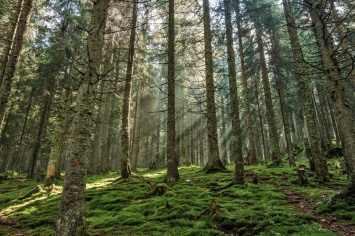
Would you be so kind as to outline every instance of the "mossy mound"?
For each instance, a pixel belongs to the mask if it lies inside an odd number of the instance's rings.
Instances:
[[[89,176],[86,195],[86,216],[88,231],[92,235],[221,235],[336,235],[330,231],[323,230],[316,221],[315,217],[299,213],[293,205],[287,201],[284,189],[290,189],[294,192],[305,195],[312,201],[323,195],[329,196],[326,202],[318,204],[318,211],[330,213],[342,218],[355,222],[354,213],[355,209],[350,206],[353,202],[338,198],[331,198],[334,194],[333,190],[338,183],[341,187],[346,183],[346,178],[331,168],[333,177],[327,186],[320,186],[314,176],[309,175],[310,184],[306,187],[302,187],[297,180],[297,173],[295,168],[286,167],[278,168],[269,168],[265,166],[246,166],[246,173],[258,173],[259,177],[258,184],[254,184],[247,175],[247,183],[243,185],[231,184],[233,180],[232,166],[227,166],[229,171],[210,174],[203,173],[202,168],[191,165],[179,168],[181,180],[171,185],[164,184],[166,169],[150,170],[141,170],[134,176],[125,180],[117,180],[118,174],[98,175]],[[29,199],[19,200],[19,197],[24,195],[36,186],[35,182],[28,181],[23,183],[12,183],[6,182],[1,185],[7,190],[4,194],[0,194],[0,202],[4,206],[3,212],[18,221],[22,226],[26,228],[29,235],[53,235],[60,201],[60,193],[49,193],[31,196]],[[203,214],[214,199],[219,209],[211,214]],[[153,192],[156,187],[165,190],[147,197],[141,197]]]

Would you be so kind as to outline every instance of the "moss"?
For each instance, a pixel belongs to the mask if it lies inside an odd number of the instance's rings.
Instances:
[[[352,196],[335,195],[323,202],[319,202],[316,206],[316,212],[319,213],[329,213],[338,218],[351,221],[355,223],[355,201]]]
[[[0,235],[7,235],[11,232],[11,228],[7,227],[4,227],[0,226]]]
[[[323,231],[313,218],[297,212],[292,204],[288,203],[283,189],[287,188],[298,194],[302,194],[312,201],[326,195],[330,199],[316,205],[318,212],[330,213],[342,218],[354,220],[354,203],[351,199],[331,198],[334,194],[332,190],[325,188],[337,186],[337,181],[342,186],[346,179],[342,176],[336,173],[328,184],[320,189],[315,178],[310,177],[311,185],[307,187],[300,187],[298,181],[295,169],[290,167],[274,168],[259,165],[245,167],[248,173],[259,172],[259,184],[238,185],[233,185],[222,190],[220,189],[233,181],[233,172],[219,172],[207,175],[197,166],[182,167],[178,170],[182,179],[173,185],[164,185],[169,190],[165,194],[145,199],[136,199],[152,190],[150,186],[161,186],[166,173],[166,169],[151,170],[141,169],[132,177],[126,180],[113,181],[118,177],[118,173],[110,173],[106,175],[93,175],[88,177],[88,186],[86,194],[86,217],[90,234],[95,235],[220,235],[226,234],[233,235],[335,235],[328,231]],[[10,207],[6,212],[17,219],[22,226],[28,228],[29,235],[40,235],[45,232],[49,235],[53,235],[59,206],[60,196],[46,195],[34,196],[30,202],[14,200],[34,187],[36,183],[30,181],[24,183],[2,184],[7,191],[0,195],[0,202]],[[209,206],[212,199],[216,199],[219,213],[212,216],[208,214],[201,215]],[[227,169],[232,170],[234,166],[230,165]]]

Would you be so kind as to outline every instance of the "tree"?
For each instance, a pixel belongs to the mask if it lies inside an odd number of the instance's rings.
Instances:
[[[262,36],[262,26],[258,15],[254,12],[254,19],[256,34],[256,39],[258,50],[260,67],[261,69],[261,78],[263,86],[265,103],[266,107],[266,111],[267,115],[266,115],[269,131],[269,135],[271,150],[271,157],[277,166],[281,164],[281,158],[279,145],[279,141],[275,117],[274,107],[272,98],[270,85],[266,61]]]
[[[167,171],[166,182],[175,182],[179,180],[178,165],[178,159],[176,155],[175,148],[176,143],[175,124],[175,37],[174,4],[174,0],[169,0],[169,12],[168,35],[168,89],[168,101],[167,124],[167,143],[166,141],[167,149]]]
[[[337,124],[339,125],[342,144],[344,148],[344,156],[349,178],[349,184],[348,191],[354,194],[355,190],[355,129],[354,114],[351,108],[348,96],[346,92],[344,80],[337,57],[334,44],[331,39],[330,41],[331,35],[327,27],[329,13],[324,10],[328,8],[327,3],[317,0],[306,1],[310,13],[314,33],[321,58],[322,66],[322,70],[327,78],[332,104],[335,110]]]
[[[295,22],[295,18],[292,11],[290,7],[289,0],[283,0],[284,12],[287,24],[288,32],[291,44],[292,50],[293,55],[296,66],[296,71],[299,78],[299,85],[303,96],[304,112],[306,119],[307,124],[307,128],[310,138],[310,148],[312,156],[310,166],[314,166],[317,176],[323,181],[329,181],[328,168],[324,157],[321,152],[320,139],[318,135],[316,121],[316,117],[315,112],[313,106],[311,94],[312,94],[311,90],[308,85],[309,79],[306,75],[306,66],[303,60],[302,51],[297,33],[297,30]]]
[[[232,27],[231,14],[231,4],[230,0],[224,0],[225,23],[226,27],[227,50],[228,62],[228,72],[229,82],[230,98],[231,108],[232,130],[231,144],[233,148],[230,156],[234,157],[235,167],[235,177],[234,181],[237,183],[242,184],[244,183],[244,164],[242,150],[242,143],[240,123],[239,112],[239,107],[238,94],[236,80],[235,55],[233,45]]]
[[[34,4],[34,0],[25,0],[23,1],[19,1],[18,18],[17,16],[18,22],[15,21],[14,29],[12,31],[13,35],[13,41],[9,47],[6,51],[5,60],[4,68],[2,70],[2,78],[0,90],[0,137],[2,134],[6,121],[7,116],[6,113],[8,102],[12,88],[13,79],[15,75],[18,62],[23,47],[23,43],[28,26],[31,15],[32,9]]]
[[[203,0],[203,11],[204,33],[204,44],[205,73],[206,91],[206,108],[207,106],[206,115],[207,124],[208,156],[208,161],[204,168],[205,171],[208,172],[216,170],[224,170],[225,168],[222,163],[219,156],[218,142],[217,131],[217,123],[215,101],[215,97],[214,99],[215,92],[213,74],[213,68],[212,45],[211,47],[212,37],[210,23],[209,0]]]
[[[121,176],[124,180],[128,178],[132,175],[131,168],[129,158],[129,148],[130,144],[129,133],[129,116],[131,96],[131,89],[133,69],[134,51],[135,42],[136,34],[137,16],[138,8],[138,3],[136,0],[133,4],[132,15],[131,29],[129,49],[125,84],[123,102],[122,112],[121,131]]]
[[[104,33],[110,0],[99,0],[93,2],[91,19],[90,24],[91,28],[89,32],[87,44],[88,54],[88,63],[82,76],[80,85],[76,97],[76,110],[74,116],[71,138],[71,143],[68,149],[67,163],[67,167],[56,230],[56,235],[66,236],[79,235],[86,235],[85,218],[85,194],[87,171],[87,157],[92,125],[92,110],[93,110],[96,81],[100,79],[99,74],[99,70],[101,59],[104,40]]]
[[[235,10],[236,14],[236,22],[238,34],[238,55],[239,53],[242,80],[243,94],[243,99],[245,104],[245,108],[248,137],[248,142],[249,144],[248,149],[248,153],[250,161],[250,164],[256,164],[257,160],[256,156],[256,152],[254,138],[254,128],[251,115],[250,101],[248,93],[248,80],[246,72],[245,57],[243,49],[243,37],[241,23],[240,2],[241,1],[237,0],[234,5]]]
[[[278,94],[280,102],[280,107],[283,123],[287,152],[290,166],[295,166],[295,159],[292,153],[292,146],[290,134],[289,121],[289,117],[286,102],[284,80],[282,72],[282,63],[281,59],[280,54],[282,50],[280,42],[280,33],[276,24],[277,20],[275,15],[274,17],[271,12],[269,18],[271,18],[269,22],[270,33],[271,37],[271,51],[272,63],[274,66],[274,73],[276,81]]]

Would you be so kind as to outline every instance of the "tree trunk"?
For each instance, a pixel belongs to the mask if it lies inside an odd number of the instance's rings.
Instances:
[[[328,80],[328,84],[331,95],[331,101],[335,111],[336,120],[339,126],[342,144],[344,148],[344,155],[348,173],[349,181],[349,191],[354,194],[355,192],[355,126],[354,115],[351,109],[348,97],[345,91],[344,77],[342,75],[334,50],[334,46],[330,40],[328,40],[331,36],[327,29],[327,22],[325,22],[323,17],[328,14],[324,10],[324,6],[322,6],[322,2],[318,0],[309,1],[309,10],[313,24],[312,24],[323,64],[323,70]]]
[[[93,5],[90,25],[91,29],[89,32],[87,43],[88,55],[88,62],[86,70],[81,80],[76,98],[76,110],[74,116],[70,147],[68,148],[67,165],[67,169],[65,177],[63,190],[59,212],[59,218],[57,222],[56,235],[65,236],[76,236],[86,235],[85,210],[85,195],[87,171],[87,162],[91,131],[92,127],[92,115],[94,103],[96,81],[98,81],[99,69],[101,60],[104,37],[104,33],[109,5],[110,0],[97,0]]]
[[[65,135],[67,116],[68,118],[69,104],[69,97],[70,91],[69,84],[69,78],[71,78],[73,74],[75,57],[70,61],[69,74],[64,76],[63,83],[64,84],[60,98],[60,104],[58,112],[57,118],[54,129],[52,133],[51,140],[51,146],[49,160],[48,162],[46,176],[44,182],[44,186],[48,187],[53,184],[56,177],[58,177],[60,159],[63,148],[63,143]]]
[[[222,126],[222,134],[221,147],[220,149],[222,153],[221,158],[224,165],[227,163],[228,163],[227,152],[227,141],[228,137],[227,136],[226,121],[227,119],[225,113],[225,102],[223,96],[221,100],[222,106],[221,118]],[[194,140],[191,140],[191,144],[193,141]]]
[[[270,84],[268,75],[266,62],[263,43],[262,38],[262,32],[259,16],[255,16],[256,39],[258,48],[260,68],[261,68],[261,77],[263,85],[265,103],[266,107],[266,115],[269,131],[269,136],[271,152],[271,158],[277,166],[281,164],[281,158],[279,145],[279,141],[275,117],[273,101],[272,100]]]
[[[224,0],[225,23],[226,27],[226,32],[228,63],[229,90],[231,107],[232,131],[231,143],[233,147],[233,151],[230,155],[234,158],[235,166],[235,172],[234,181],[239,184],[244,184],[244,165],[242,149],[242,140],[241,136],[242,134],[240,124],[239,111],[239,107],[238,94],[236,80],[235,55],[233,46],[233,42],[231,12],[231,0]]]
[[[264,132],[264,127],[261,110],[260,106],[259,95],[257,83],[256,84],[255,89],[257,104],[258,111],[259,123],[261,135],[263,150],[263,158],[265,165],[269,159],[269,153],[267,148],[265,135]]]
[[[136,34],[137,16],[138,8],[138,3],[137,1],[133,3],[132,15],[131,28],[130,41],[129,56],[127,66],[124,93],[122,112],[122,118],[121,125],[122,123],[121,132],[121,178],[126,179],[132,175],[131,170],[129,158],[129,148],[130,144],[129,129],[130,104],[131,98],[131,89],[133,69],[134,51],[135,42]]]
[[[217,123],[215,103],[215,99],[214,97],[215,93],[213,73],[213,67],[212,48],[211,44],[212,40],[211,28],[210,23],[209,0],[203,0],[203,10],[204,32],[205,67],[206,91],[206,102],[207,112],[206,116],[207,120],[207,129],[208,151],[208,161],[204,168],[205,172],[225,170],[225,168],[222,163],[219,156],[218,142],[217,131]]]
[[[133,159],[133,162],[131,167],[133,171],[137,171],[136,170],[138,163],[138,155],[135,155],[134,157],[136,158],[132,158],[133,156],[133,153],[137,153],[136,145],[137,146],[139,147],[139,135],[136,134],[139,132],[137,132],[140,128],[140,118],[138,110],[139,110],[140,104],[140,82],[138,82],[137,85],[136,97],[135,102],[133,127],[132,132],[131,146],[130,151],[131,149],[130,155],[130,159]]]
[[[175,110],[175,47],[175,18],[174,13],[175,11],[174,0],[169,0],[169,12],[168,35],[168,74],[167,78],[168,82],[168,100],[167,123],[167,135],[166,133],[167,141],[166,145],[167,149],[167,173],[165,181],[169,183],[178,181],[180,178],[178,170],[178,161],[175,150],[176,143]]]
[[[18,28],[19,21],[23,10],[23,5],[25,1],[26,0],[18,0],[17,6],[17,10],[14,14],[14,15],[10,17],[10,21],[13,22],[11,29],[8,34],[7,37],[7,43],[3,53],[3,58],[1,61],[0,80],[0,84],[2,81],[3,77],[5,73],[6,65],[8,62],[9,58],[12,53],[13,46],[15,41],[16,32]]]
[[[275,74],[277,85],[277,89],[279,97],[280,102],[280,106],[283,123],[284,131],[285,135],[287,152],[290,166],[295,166],[295,159],[293,155],[292,154],[292,146],[290,134],[290,130],[288,113],[286,104],[284,86],[281,70],[281,61],[280,54],[279,54],[281,50],[279,33],[278,33],[276,28],[272,28],[272,41],[271,39],[272,46],[272,55],[274,64]]]
[[[49,85],[48,94],[44,94],[44,101],[43,110],[40,119],[39,128],[36,139],[35,144],[34,150],[30,164],[27,178],[31,179],[35,176],[36,182],[40,182],[39,163],[40,162],[39,158],[41,155],[42,142],[44,137],[49,117],[49,114],[51,107],[54,89],[54,79],[52,78],[49,82],[48,80]]]
[[[25,36],[31,15],[32,9],[34,4],[34,0],[24,0],[20,15],[19,20],[12,47],[9,53],[9,55],[4,71],[0,89],[0,127],[3,127],[6,122],[4,119],[7,106],[10,95],[12,88],[12,83],[16,70],[18,62],[22,49]]]
[[[6,166],[5,171],[6,172],[9,170],[14,171],[13,164],[15,158],[16,163],[17,162],[18,162],[22,163],[23,162],[18,160],[18,159],[20,155],[20,151],[25,133],[25,130],[26,128],[29,115],[32,105],[33,97],[36,91],[35,88],[32,88],[31,91],[28,104],[26,110],[25,119],[23,123],[20,137],[16,145],[16,153],[15,151],[14,155],[9,155]]]
[[[255,126],[251,116],[250,99],[248,93],[248,80],[246,72],[245,59],[243,48],[243,39],[241,23],[241,17],[239,3],[240,5],[240,0],[237,0],[235,4],[236,20],[237,27],[238,33],[238,52],[240,60],[242,78],[243,94],[243,98],[245,105],[245,113],[247,126],[248,136],[248,142],[249,144],[248,149],[248,153],[251,165],[256,164],[257,162],[255,145],[254,138],[254,130],[256,126]]]
[[[284,11],[285,17],[287,22],[288,32],[290,39],[292,50],[293,55],[296,65],[296,70],[299,77],[299,85],[303,96],[304,112],[306,119],[308,132],[310,139],[311,158],[311,162],[315,162],[315,170],[318,178],[322,181],[328,181],[329,179],[327,164],[325,159],[321,152],[320,139],[317,133],[316,116],[313,106],[312,101],[312,91],[307,87],[308,82],[308,78],[306,76],[306,66],[303,60],[303,58],[299,40],[297,35],[297,31],[295,22],[295,18],[293,14],[292,10],[289,5],[289,0],[283,0]]]

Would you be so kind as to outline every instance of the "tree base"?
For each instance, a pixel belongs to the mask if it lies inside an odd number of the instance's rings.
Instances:
[[[122,179],[127,179],[132,176],[132,172],[129,158],[128,160],[122,160],[121,163],[121,175]]]
[[[204,171],[207,173],[211,173],[216,172],[223,171],[227,170],[226,167],[225,167],[220,159],[216,160],[213,160],[215,161],[209,162],[207,163],[203,170]]]
[[[167,193],[168,191],[168,186],[165,184],[157,184],[157,185],[153,187],[151,183],[149,183],[150,185],[151,191],[142,197],[141,197],[135,199],[146,199],[150,198],[154,196],[161,196]]]

